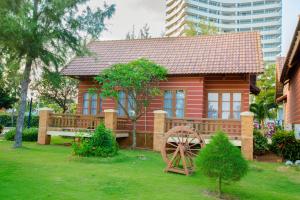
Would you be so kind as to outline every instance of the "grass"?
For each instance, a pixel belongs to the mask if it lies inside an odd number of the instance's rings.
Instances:
[[[61,200],[106,199],[127,199],[132,200],[136,199],[149,200],[204,199],[215,199],[207,195],[206,190],[215,190],[215,181],[202,176],[199,172],[189,177],[181,175],[166,173],[163,172],[165,165],[161,158],[160,154],[147,151],[137,151],[121,150],[119,155],[114,158],[101,159],[97,158],[80,158],[72,156],[72,149],[69,147],[58,145],[41,146],[34,143],[24,143],[22,149],[12,149],[12,142],[0,141],[0,199],[6,200],[17,199],[28,199],[32,200],[49,199]],[[272,200],[281,199],[299,199],[300,193],[300,172],[296,168],[286,167],[280,164],[250,162],[250,170],[246,177],[239,182],[224,186],[224,191],[233,198],[240,199]],[[66,139],[60,139],[58,138],[55,143],[69,141]]]

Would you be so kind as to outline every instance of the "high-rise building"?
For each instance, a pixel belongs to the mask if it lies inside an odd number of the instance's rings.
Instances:
[[[282,0],[166,0],[166,24],[165,26],[166,30],[165,35],[171,37],[184,35],[184,30],[188,27],[186,22],[190,22],[197,23],[201,20],[205,22],[212,22],[212,24],[218,28],[219,32],[236,32],[259,31],[261,34],[264,59],[267,62],[275,62],[276,58],[281,52],[281,38],[282,32],[281,28],[282,24]]]

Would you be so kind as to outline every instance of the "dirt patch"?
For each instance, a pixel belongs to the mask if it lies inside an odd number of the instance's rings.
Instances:
[[[263,155],[257,156],[256,155],[254,159],[257,161],[262,162],[267,162],[278,163],[282,163],[283,160],[282,157],[278,156],[275,154],[271,152],[269,152]]]

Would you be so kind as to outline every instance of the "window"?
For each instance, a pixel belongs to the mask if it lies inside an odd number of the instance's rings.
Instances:
[[[135,94],[132,93],[130,94],[128,94],[128,100],[127,104],[128,108],[127,106],[128,110],[128,112],[130,116],[134,116],[135,115],[134,111],[135,103],[133,96]]]
[[[208,93],[208,110],[207,117],[210,118],[215,119],[219,118],[226,119],[232,119],[230,118],[236,119],[240,119],[241,107],[241,93],[232,93],[226,92],[224,93]]]
[[[84,93],[83,98],[83,115],[88,115],[89,113],[89,94],[88,93]]]
[[[167,117],[171,118],[169,117],[183,118],[185,114],[185,92],[182,90],[171,91],[169,90],[164,92],[164,109],[167,113]]]
[[[236,119],[240,119],[241,107],[241,93],[233,93],[233,118]]]
[[[123,111],[122,107],[126,108],[126,96],[124,91],[119,91],[118,98],[119,98],[118,103],[118,107],[117,112],[118,116],[124,116],[125,114],[124,109]]]
[[[165,91],[164,94],[164,109],[167,113],[167,117],[173,117],[172,108],[173,107],[172,104],[172,98],[173,100],[172,96],[173,96],[171,91]]]
[[[229,119],[230,117],[230,93],[223,93],[222,96],[222,119]]]
[[[93,94],[91,97],[91,115],[97,115],[97,94]]]
[[[218,118],[218,103],[219,105],[218,98],[218,93],[208,93],[208,118],[214,118],[214,119]]]

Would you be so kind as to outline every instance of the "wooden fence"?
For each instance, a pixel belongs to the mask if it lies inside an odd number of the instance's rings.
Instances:
[[[237,136],[241,135],[241,122],[240,120],[236,120],[230,119],[231,120],[219,119],[210,119],[204,118],[194,119],[190,118],[190,119],[186,118],[182,119],[168,118],[166,121],[166,131],[167,131],[176,126],[188,126],[192,128],[196,131],[201,134],[205,134],[209,135],[210,134],[214,134],[216,131],[221,130],[231,136]]]

